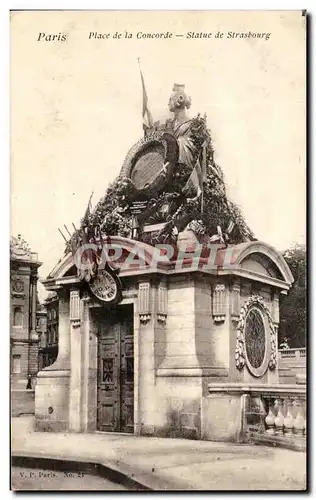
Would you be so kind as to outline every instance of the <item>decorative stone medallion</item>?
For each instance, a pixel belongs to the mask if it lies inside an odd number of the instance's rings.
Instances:
[[[13,281],[13,288],[14,292],[20,293],[24,291],[24,282],[22,280],[18,279],[17,279]]]
[[[276,335],[275,328],[271,314],[263,298],[257,295],[253,295],[244,305],[241,309],[237,329],[237,334],[235,354],[236,366],[239,370],[243,369],[246,363],[249,370],[254,376],[259,377],[263,375],[269,367],[272,370],[276,368]]]
[[[176,139],[170,134],[162,132],[154,132],[147,135],[135,144],[128,153],[125,159],[120,175],[130,178],[139,194],[146,195],[150,195],[162,189],[171,178],[178,160],[179,149]]]

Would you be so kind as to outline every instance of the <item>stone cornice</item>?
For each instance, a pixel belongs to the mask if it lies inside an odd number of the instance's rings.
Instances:
[[[124,262],[118,262],[118,266],[122,266],[119,273],[120,278],[129,277],[144,277],[156,275],[175,275],[189,273],[199,273],[203,275],[223,276],[228,275],[240,277],[269,285],[286,291],[290,288],[293,281],[292,275],[282,255],[269,245],[259,241],[245,243],[218,250],[215,265],[208,267],[208,259],[205,257],[196,257],[188,255],[180,265],[173,261],[155,261],[155,248],[149,245],[136,241],[125,238],[115,236],[111,238],[111,245],[118,246],[129,252],[138,248],[145,260],[145,265],[138,269],[132,268],[124,268]],[[72,254],[70,253],[63,257],[51,273],[46,280],[40,280],[48,290],[55,290],[66,285],[77,284],[81,282],[77,276],[64,276],[74,265],[74,260]],[[259,254],[263,256],[276,266],[282,279],[263,274],[244,268],[242,264],[245,259],[249,258],[253,254]],[[230,250],[226,256],[226,250]],[[226,264],[226,258],[230,261]]]
[[[127,270],[122,270],[119,274],[120,278],[129,277],[141,277],[157,275],[173,275],[194,274],[220,276],[234,276],[250,280],[267,284],[267,285],[286,290],[290,290],[290,284],[287,283],[277,278],[266,276],[256,272],[245,269],[242,269],[236,266],[235,267],[216,269],[200,269],[202,268],[194,269],[187,268],[181,269],[157,269]],[[56,290],[66,285],[80,284],[81,282],[77,276],[69,276],[56,279],[52,278],[45,280],[40,280],[47,290]]]
[[[264,394],[277,394],[279,395],[292,393],[290,394],[305,395],[306,393],[306,386],[302,385],[292,384],[274,384],[276,385],[268,384],[249,384],[249,385],[242,383],[222,383],[218,384],[211,383],[207,385],[209,394],[216,393],[248,393],[261,395]]]

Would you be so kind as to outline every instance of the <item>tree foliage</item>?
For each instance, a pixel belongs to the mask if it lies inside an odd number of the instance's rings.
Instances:
[[[294,278],[294,282],[292,287],[287,296],[281,296],[280,306],[279,343],[286,337],[291,348],[306,347],[306,259],[306,246],[297,244],[284,252],[283,255],[290,268]]]

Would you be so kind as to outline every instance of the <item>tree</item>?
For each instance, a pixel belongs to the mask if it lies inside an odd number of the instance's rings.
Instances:
[[[282,253],[290,268],[294,278],[294,282],[292,287],[287,296],[281,296],[280,307],[279,343],[287,336],[290,347],[295,348],[306,347],[306,249],[305,245],[294,244],[296,245]]]

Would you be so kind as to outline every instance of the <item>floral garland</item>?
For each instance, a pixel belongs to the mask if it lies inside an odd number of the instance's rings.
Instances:
[[[202,220],[198,220],[194,219],[187,225],[186,229],[189,230],[193,231],[196,235],[201,236],[203,236],[205,233],[206,229],[204,224]]]
[[[238,323],[237,328],[237,334],[235,354],[236,366],[240,370],[244,368],[245,362],[245,337],[244,333],[246,316],[251,306],[255,305],[259,305],[263,309],[267,316],[269,324],[269,328],[271,351],[268,366],[271,370],[275,370],[277,361],[276,352],[276,334],[274,325],[272,317],[270,312],[264,300],[261,296],[257,295],[253,295],[244,305],[241,309]]]

